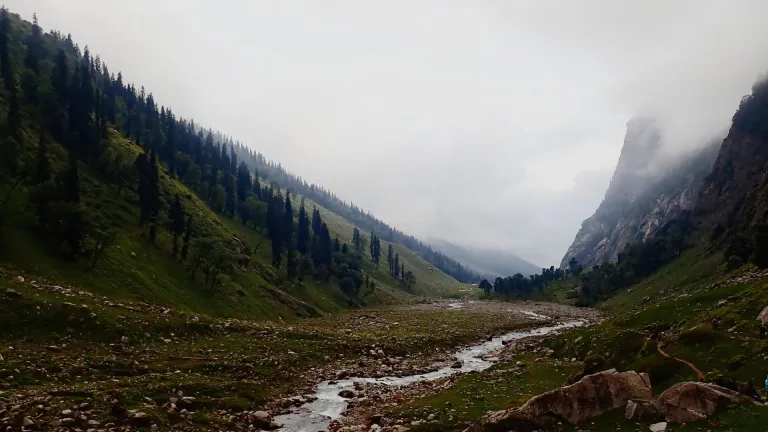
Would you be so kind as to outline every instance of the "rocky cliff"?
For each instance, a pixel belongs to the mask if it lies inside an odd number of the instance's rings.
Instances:
[[[766,224],[768,220],[768,83],[764,80],[754,85],[752,95],[744,98],[738,110],[734,116],[731,128],[723,142],[711,171],[704,181],[698,197],[693,219],[700,229],[709,229],[734,234],[745,234],[756,225]]]
[[[693,209],[696,202],[700,186],[708,173],[717,153],[719,139],[702,148],[680,155],[673,156],[665,152],[662,146],[662,130],[652,118],[634,118],[627,123],[627,130],[620,158],[604,198],[594,215],[584,221],[574,241],[562,259],[561,268],[566,267],[571,258],[577,258],[578,262],[587,267],[616,259],[627,243],[633,243],[645,241],[667,222]]]

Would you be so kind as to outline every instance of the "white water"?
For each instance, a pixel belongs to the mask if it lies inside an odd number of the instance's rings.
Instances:
[[[332,420],[340,418],[347,407],[349,400],[343,398],[338,395],[342,390],[354,390],[354,382],[377,383],[395,386],[403,386],[422,381],[433,380],[459,373],[484,370],[492,366],[492,362],[482,359],[501,350],[503,341],[510,341],[532,336],[543,335],[564,329],[584,325],[584,321],[574,321],[550,326],[537,328],[532,330],[511,332],[474,346],[469,347],[456,353],[455,358],[462,362],[462,367],[454,369],[450,365],[430,373],[400,377],[364,378],[353,378],[336,381],[332,385],[328,380],[318,385],[314,394],[317,400],[294,409],[290,414],[278,416],[274,419],[284,425],[284,431],[291,432],[315,432],[326,429]]]

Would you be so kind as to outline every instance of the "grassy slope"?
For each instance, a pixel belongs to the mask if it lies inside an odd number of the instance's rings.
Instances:
[[[84,287],[101,294],[143,300],[187,310],[223,316],[242,316],[271,319],[314,315],[339,309],[349,304],[349,299],[333,284],[317,284],[308,280],[302,284],[286,282],[283,268],[277,273],[269,265],[269,244],[264,236],[233,221],[215,214],[182,184],[161,171],[161,198],[168,203],[177,192],[183,197],[185,210],[193,214],[195,230],[224,240],[236,237],[249,246],[261,245],[254,255],[250,269],[236,269],[231,278],[225,278],[215,294],[204,291],[200,275],[195,281],[190,279],[183,265],[176,262],[170,254],[171,238],[166,230],[160,229],[156,245],[150,245],[138,224],[138,207],[133,185],[126,187],[120,192],[85,166],[81,166],[81,187],[82,199],[92,218],[104,221],[118,233],[115,245],[108,248],[94,271],[85,271],[86,262],[76,263],[64,260],[55,252],[55,248],[37,233],[30,221],[35,220],[24,190],[15,193],[8,226],[5,230],[4,247],[0,252],[0,261],[21,273],[28,272]],[[362,304],[382,304],[400,302],[407,296],[384,281],[376,291],[362,290]],[[134,159],[141,149],[112,130],[109,144]],[[59,146],[53,145],[50,154],[55,171],[63,171],[67,153]],[[424,284],[418,292],[429,293],[429,288]]]

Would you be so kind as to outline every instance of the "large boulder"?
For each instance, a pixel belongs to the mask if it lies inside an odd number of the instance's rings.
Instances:
[[[674,385],[661,394],[657,400],[657,404],[667,421],[681,423],[702,419],[716,411],[735,407],[745,403],[759,403],[740,393],[714,384],[695,382],[683,382]]]
[[[507,410],[492,413],[477,421],[466,430],[470,432],[499,432],[513,430],[521,432],[527,432],[550,427],[561,421],[575,424],[586,419],[600,415],[608,411],[625,406],[628,401],[653,401],[650,385],[641,375],[633,371],[621,372],[613,369],[586,376],[576,383],[534,397],[521,406]]]
[[[762,322],[768,324],[768,306],[765,306],[757,316],[757,320]]]

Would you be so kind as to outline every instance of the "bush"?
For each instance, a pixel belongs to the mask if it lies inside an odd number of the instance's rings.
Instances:
[[[739,369],[745,365],[747,363],[748,359],[745,355],[739,355],[732,357],[728,362],[727,367],[728,365],[729,370],[734,371]]]
[[[712,346],[715,342],[716,334],[710,327],[701,325],[686,331],[685,331],[679,335],[679,341],[684,344],[689,346],[703,344]]]

